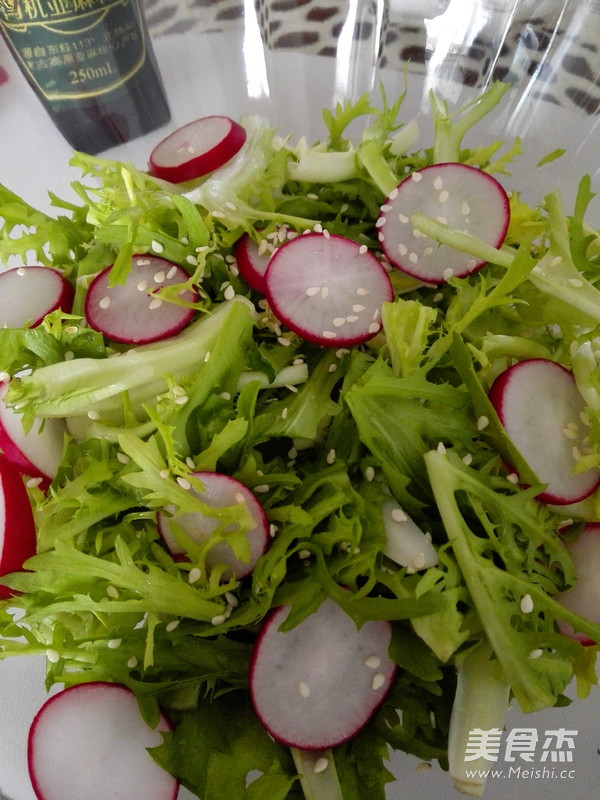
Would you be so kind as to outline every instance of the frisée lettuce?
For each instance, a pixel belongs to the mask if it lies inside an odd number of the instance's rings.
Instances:
[[[0,657],[46,654],[48,686],[106,679],[132,688],[150,725],[164,708],[175,726],[152,756],[201,799],[260,800],[382,800],[392,776],[386,764],[391,747],[447,766],[465,730],[478,727],[476,707],[464,719],[453,706],[460,665],[471,665],[462,693],[497,678],[499,720],[511,695],[526,712],[567,703],[563,692],[574,678],[583,697],[596,681],[593,664],[597,649],[561,634],[560,622],[600,643],[600,625],[569,611],[555,598],[578,579],[565,542],[588,520],[599,519],[598,492],[575,507],[550,507],[535,500],[542,486],[501,425],[486,394],[495,376],[517,359],[549,357],[572,371],[588,406],[590,447],[581,467],[600,466],[600,380],[593,347],[600,319],[599,234],[584,221],[592,189],[583,177],[573,213],[564,210],[558,190],[530,208],[515,192],[510,197],[511,219],[504,243],[497,249],[438,220],[415,215],[411,225],[441,244],[487,260],[482,271],[432,287],[390,268],[395,300],[382,307],[383,330],[360,347],[326,348],[310,344],[281,324],[262,296],[244,284],[232,248],[242,234],[277,243],[281,231],[318,230],[343,235],[379,254],[375,220],[388,191],[415,170],[441,160],[458,161],[501,176],[520,152],[520,142],[464,149],[464,134],[500,102],[507,86],[498,84],[457,112],[432,97],[435,145],[414,151],[414,124],[402,118],[402,99],[375,109],[367,98],[325,112],[329,140],[312,145],[283,138],[261,118],[246,116],[247,142],[232,161],[205,178],[175,186],[153,178],[133,165],[76,153],[78,205],[51,196],[57,217],[43,214],[0,186],[0,256],[59,268],[76,289],[72,313],[54,311],[35,329],[0,329],[0,370],[10,382],[6,400],[29,428],[37,419],[64,418],[68,428],[60,469],[47,492],[27,480],[38,532],[38,550],[21,571],[1,579],[18,594],[0,605]],[[399,666],[393,687],[370,722],[354,738],[325,754],[330,767],[315,773],[313,755],[276,744],[253,712],[247,689],[253,641],[270,609],[290,605],[286,627],[297,625],[329,597],[359,625],[378,618],[393,622],[390,656]],[[124,282],[133,253],[156,253],[184,267],[197,294],[196,319],[178,335],[136,347],[112,343],[86,325],[83,312],[86,287],[97,272],[112,264],[112,282]],[[239,559],[249,559],[246,533],[253,524],[244,505],[212,509],[191,491],[202,471],[222,471],[246,484],[263,504],[270,527],[270,545],[249,576],[238,580],[222,566],[207,568],[209,550],[225,539]],[[397,564],[384,554],[387,535],[381,508],[392,497],[436,547],[437,564],[424,568]],[[214,534],[200,544],[179,536],[186,559],[174,559],[157,531],[157,513],[165,507],[214,517]],[[369,119],[358,144],[345,137],[349,123]],[[167,302],[183,302],[167,287],[159,295]],[[533,610],[522,609],[523,596],[532,598]],[[529,488],[516,484],[509,463]]]

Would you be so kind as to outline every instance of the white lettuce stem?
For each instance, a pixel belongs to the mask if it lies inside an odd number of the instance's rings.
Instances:
[[[472,760],[466,760],[469,756],[467,748],[470,736],[476,728],[486,732],[493,729],[503,730],[509,699],[509,685],[499,677],[500,669],[498,662],[491,659],[491,649],[488,645],[478,648],[465,657],[459,668],[457,688],[450,721],[448,754],[450,772],[455,788],[463,794],[475,797],[482,797],[485,787],[484,772],[490,769],[491,761],[481,756]]]
[[[290,748],[304,794],[306,800],[344,800],[335,765],[332,750],[310,751],[293,748]]]

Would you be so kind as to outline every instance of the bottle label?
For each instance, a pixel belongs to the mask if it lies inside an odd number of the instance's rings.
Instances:
[[[25,72],[48,100],[77,100],[101,95],[122,85],[143,66],[146,55],[146,45],[143,27],[130,0],[0,0],[0,27]]]

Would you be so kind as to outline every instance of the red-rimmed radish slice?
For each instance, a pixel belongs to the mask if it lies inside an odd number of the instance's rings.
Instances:
[[[304,750],[318,750],[335,746],[351,738],[365,725],[385,698],[396,674],[396,666],[387,653],[391,638],[391,623],[382,620],[368,621],[358,628],[352,618],[331,599],[326,599],[316,611],[290,630],[280,631],[290,611],[287,605],[274,610],[266,619],[254,647],[250,669],[250,693],[255,712],[268,732],[279,742]]]
[[[586,441],[589,431],[585,413],[585,404],[572,375],[566,368],[548,359],[536,358],[518,362],[499,375],[490,388],[489,397],[507,434],[545,488],[536,498],[540,501],[557,505],[575,503],[589,496],[600,484],[600,470],[592,468],[577,473],[577,460],[587,449]]]
[[[0,454],[0,576],[20,571],[25,561],[36,553],[36,531],[30,502],[20,473],[4,454]],[[5,599],[13,595],[13,591],[0,583],[0,599]]]
[[[213,171],[233,158],[245,143],[246,131],[243,126],[226,116],[215,115],[201,118],[180,127],[158,143],[151,153],[149,161],[149,171],[152,176],[174,183],[179,183],[200,177]]]
[[[244,233],[236,243],[234,247],[234,254],[240,274],[250,287],[263,294],[266,293],[265,273],[272,255],[275,250],[288,239],[289,230],[283,225],[278,231],[274,231],[270,236],[264,238],[259,242],[252,238],[249,233]]]
[[[155,295],[162,287],[187,281],[189,276],[181,267],[160,257],[149,255],[135,255],[125,283],[110,286],[110,274],[112,267],[108,267],[98,274],[90,284],[85,298],[85,315],[90,326],[114,341],[123,343],[142,344],[167,338],[181,331],[191,320],[195,313],[194,309],[161,299]],[[192,303],[197,300],[197,293],[188,289],[182,289],[180,296],[181,301]]]
[[[0,273],[0,327],[19,328],[27,326],[35,327],[41,323],[46,315],[60,308],[67,313],[71,311],[74,294],[73,288],[67,279],[55,269],[47,267],[34,265],[14,268]]]
[[[587,523],[578,538],[566,545],[571,555],[576,572],[576,583],[570,588],[554,597],[566,608],[593,622],[600,624],[600,522]],[[565,634],[573,637],[585,645],[594,645],[593,641],[583,634],[574,632],[572,628],[568,623],[561,621],[560,625],[561,629]]]
[[[233,506],[239,503],[245,503],[255,524],[246,534],[250,550],[250,558],[247,562],[237,557],[229,544],[224,540],[209,549],[206,558],[206,565],[209,569],[217,565],[225,565],[229,567],[225,576],[231,574],[239,580],[249,574],[260,557],[267,550],[269,539],[269,523],[262,505],[248,487],[236,479],[226,474],[200,471],[193,474],[204,486],[202,493],[193,488],[189,490],[210,507],[219,508]],[[208,540],[211,535],[219,525],[219,521],[213,517],[207,517],[200,513],[187,512],[176,516],[170,516],[170,508],[158,513],[158,526],[159,532],[168,550],[176,559],[185,560],[185,550],[181,547],[173,530],[172,523],[180,529],[196,544],[201,544]]]
[[[5,404],[4,399],[9,384],[0,382],[0,449],[22,474],[41,480],[41,485],[47,487],[54,478],[58,470],[62,456],[65,436],[67,431],[65,421],[61,419],[36,420],[26,433],[23,427],[21,415]]]
[[[395,188],[382,206],[377,222],[379,240],[383,251],[391,263],[399,269],[423,282],[435,284],[443,282],[454,276],[463,278],[486,263],[447,245],[441,244],[411,226],[411,216],[418,213],[470,234],[495,247],[499,247],[504,240],[510,219],[509,200],[505,191],[495,178],[476,168],[458,163],[450,162],[434,165],[415,171]]]
[[[167,717],[162,713],[156,729],[150,728],[141,716],[134,693],[122,685],[104,682],[89,682],[72,686],[51,696],[38,711],[29,730],[27,756],[31,782],[38,800],[108,800],[132,800],[137,797],[146,800],[176,800],[179,788],[178,782],[153,760],[147,749],[161,745],[163,741],[161,731],[171,731],[172,727]]]
[[[362,343],[376,335],[381,330],[381,306],[393,299],[393,289],[387,272],[378,260],[366,247],[342,236],[309,232],[283,244],[271,257],[265,275],[266,295],[274,315],[289,328],[306,340],[320,345],[337,347]]]

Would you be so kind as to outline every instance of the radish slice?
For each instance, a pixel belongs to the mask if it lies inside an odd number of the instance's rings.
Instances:
[[[225,116],[208,116],[194,121],[177,129],[159,143],[152,151],[149,161],[149,171],[152,176],[175,183],[179,183],[197,178],[215,170],[233,158],[243,145],[246,139],[246,130],[240,124]]]
[[[272,238],[265,238],[259,244],[247,233],[243,234],[234,246],[234,254],[240,274],[250,287],[263,294],[266,293],[265,273],[272,255],[276,248],[287,240],[289,230],[283,225]]]
[[[155,297],[154,294],[164,286],[181,283],[189,279],[188,274],[179,266],[159,257],[148,255],[135,255],[132,260],[132,267],[124,284],[110,285],[110,272],[113,267],[108,267],[97,275],[89,286],[85,301],[85,315],[91,327],[117,342],[143,344],[173,336],[184,328],[191,320],[195,313],[193,309]],[[198,299],[194,291],[182,289],[179,296],[181,300],[192,303]]]
[[[41,323],[47,314],[60,308],[67,313],[71,311],[74,294],[73,288],[66,278],[54,269],[42,266],[28,266],[10,269],[0,273],[0,327],[19,328],[27,326],[35,327]]]
[[[22,474],[41,480],[43,486],[47,487],[53,480],[57,472],[62,458],[64,439],[67,430],[65,421],[61,419],[36,420],[31,428],[26,433],[23,427],[21,415],[5,405],[4,398],[9,385],[0,381],[0,449]]]
[[[166,716],[162,715],[156,729],[151,729],[142,718],[134,693],[124,686],[103,682],[92,682],[74,685],[50,697],[37,713],[30,728],[28,740],[28,767],[33,788],[39,800],[74,800],[79,797],[88,800],[131,800],[138,797],[147,800],[175,800],[179,789],[178,782],[153,760],[146,748],[162,745],[163,740],[160,731],[170,731],[172,727]]]
[[[225,474],[208,472],[197,472],[193,475],[204,485],[204,491],[198,492],[192,488],[191,492],[208,505],[214,508],[233,506],[239,503],[245,503],[256,525],[246,534],[250,548],[250,558],[248,562],[237,558],[232,548],[224,540],[208,550],[205,564],[209,570],[216,565],[226,565],[230,568],[224,576],[225,580],[232,575],[237,579],[241,579],[251,572],[259,558],[266,551],[269,540],[269,523],[263,508],[252,492],[238,480]],[[195,544],[200,544],[208,540],[211,535],[219,525],[219,521],[213,517],[207,517],[199,513],[186,512],[175,517],[171,516],[173,509],[166,509],[158,514],[158,526],[159,532],[169,552],[178,560],[185,560],[185,551],[178,542],[173,529],[173,524],[183,531]]]
[[[562,366],[550,360],[540,358],[524,360],[510,367],[498,376],[490,389],[489,397],[506,432],[538,478],[548,486],[537,497],[539,501],[560,505],[578,502],[591,494],[600,484],[600,470],[592,468],[580,473],[575,472],[579,455],[586,452],[586,438],[589,432],[585,419],[585,403],[570,372]]]
[[[36,553],[36,533],[32,509],[21,475],[17,469],[4,454],[0,454],[0,575],[5,575],[22,570],[24,562]],[[0,584],[0,599],[5,599],[15,594],[7,587]]]
[[[319,345],[338,347],[362,343],[376,335],[381,329],[381,305],[394,299],[391,282],[383,266],[367,248],[341,236],[316,233],[305,234],[283,244],[271,257],[265,276],[267,298],[274,314],[288,327],[306,340]]]
[[[326,599],[317,611],[286,632],[278,630],[289,614],[290,607],[284,606],[274,610],[265,621],[255,645],[250,665],[250,693],[255,712],[272,737],[283,744],[305,750],[325,749],[340,744],[355,735],[368,721],[384,699],[394,679],[397,667],[388,656],[392,628],[390,622],[381,620],[368,621],[358,629],[352,618],[330,599]]]
[[[416,524],[396,502],[389,501],[383,504],[382,513],[387,540],[383,551],[385,555],[396,563],[413,571],[429,568],[438,564],[438,554],[431,540]]]
[[[483,266],[484,262],[451,247],[442,244],[414,229],[410,223],[411,216],[419,213],[472,235],[497,248],[504,241],[510,218],[509,200],[502,186],[491,176],[476,168],[453,162],[433,165],[414,172],[394,189],[381,208],[377,222],[379,241],[389,261],[400,270],[426,283],[441,283],[453,276],[463,277]]]
[[[567,544],[567,548],[571,555],[576,572],[576,582],[571,588],[555,597],[564,607],[595,623],[600,623],[600,522],[586,523],[582,532],[576,540]],[[583,634],[574,632],[571,625],[561,620],[559,624],[562,632],[576,639],[583,645],[594,645],[593,641]]]

